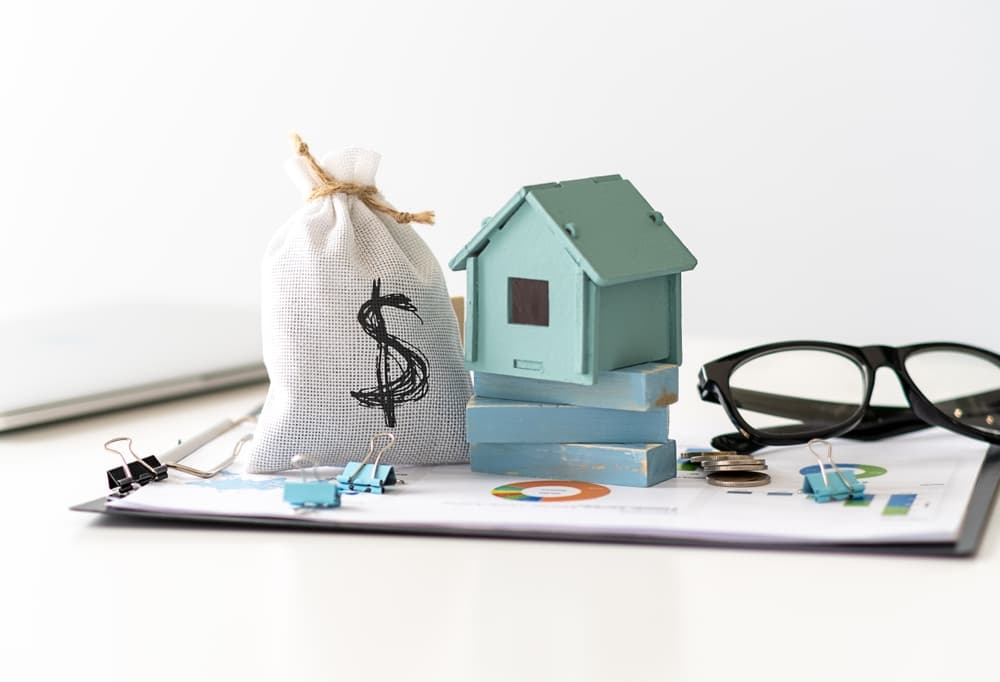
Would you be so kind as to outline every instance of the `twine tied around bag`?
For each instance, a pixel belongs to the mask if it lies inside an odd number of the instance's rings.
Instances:
[[[319,184],[314,188],[309,196],[309,200],[340,193],[355,196],[371,209],[389,215],[398,223],[403,224],[415,222],[425,224],[434,224],[435,215],[433,211],[425,211],[417,213],[411,213],[396,210],[378,198],[378,189],[373,185],[366,185],[355,183],[339,181],[324,170],[311,154],[307,145],[298,134],[292,132],[292,140],[295,145],[297,154],[306,161]]]

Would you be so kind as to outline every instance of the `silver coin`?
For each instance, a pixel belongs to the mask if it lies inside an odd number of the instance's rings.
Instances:
[[[722,466],[748,464],[765,464],[767,460],[750,457],[745,458],[735,459],[718,459],[701,462],[701,465],[705,467],[714,466]]]
[[[743,461],[755,459],[752,455],[744,455],[732,453],[707,453],[709,454],[694,455],[688,458],[691,462],[698,463],[721,461]]]
[[[754,487],[770,484],[771,477],[767,474],[749,471],[733,471],[731,472],[718,472],[707,475],[706,480],[711,485],[729,488]]]
[[[751,465],[753,466],[731,467],[707,469],[704,470],[706,474],[731,472],[736,471],[764,471],[769,468],[765,465]]]
[[[703,468],[707,473],[730,471],[762,471],[768,468],[765,463],[751,463],[736,463],[704,465]]]

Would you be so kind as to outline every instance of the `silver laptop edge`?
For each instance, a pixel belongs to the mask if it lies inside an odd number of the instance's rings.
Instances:
[[[0,431],[6,431],[141,405],[222,389],[266,381],[268,376],[264,365],[251,365],[221,372],[185,377],[97,394],[79,397],[60,402],[24,408],[0,414]]]

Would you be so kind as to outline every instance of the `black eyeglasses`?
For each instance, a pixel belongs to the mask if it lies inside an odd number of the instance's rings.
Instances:
[[[876,346],[857,347],[817,341],[793,341],[765,345],[732,354],[702,366],[699,376],[699,390],[703,400],[720,403],[740,432],[718,436],[711,441],[717,449],[751,453],[765,446],[801,444],[813,438],[845,437],[860,440],[875,440],[935,426],[992,443],[1000,443],[1000,355],[979,348],[955,343],[927,343],[902,347]],[[876,369],[888,366],[898,377],[910,407],[870,406]]]

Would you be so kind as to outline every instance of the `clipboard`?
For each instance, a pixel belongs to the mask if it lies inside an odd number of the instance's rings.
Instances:
[[[851,543],[835,544],[802,542],[782,543],[696,539],[661,538],[596,531],[585,535],[553,532],[494,529],[464,529],[443,525],[377,524],[346,521],[334,523],[318,522],[307,517],[286,518],[218,513],[168,513],[155,511],[124,509],[108,506],[104,497],[74,506],[71,510],[102,514],[111,518],[155,524],[169,523],[254,526],[264,528],[288,528],[331,532],[343,531],[440,536],[575,541],[715,548],[874,554],[909,556],[967,557],[975,555],[983,537],[1000,483],[1000,446],[991,446],[987,452],[975,482],[959,536],[955,542],[924,542],[873,544]]]

